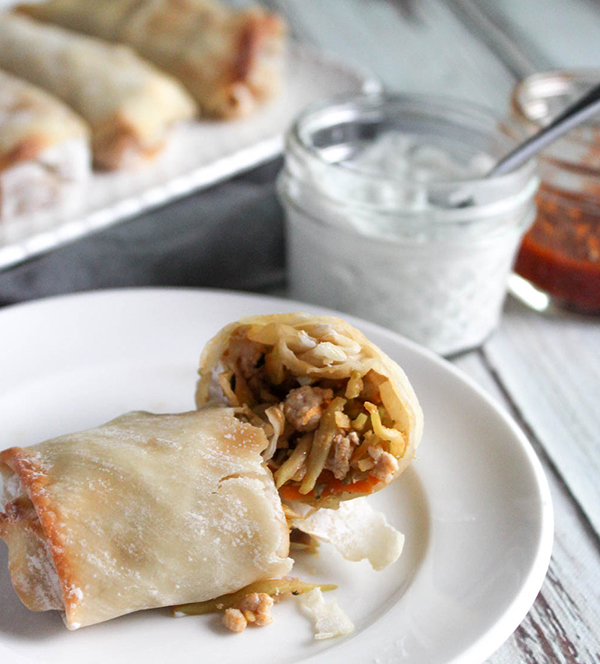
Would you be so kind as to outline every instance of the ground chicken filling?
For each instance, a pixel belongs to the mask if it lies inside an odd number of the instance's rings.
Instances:
[[[239,407],[240,416],[265,429],[270,442],[264,456],[274,474],[277,489],[294,488],[290,495],[318,497],[326,490],[333,493],[356,490],[361,491],[380,482],[388,484],[398,471],[398,460],[406,449],[403,433],[396,429],[382,402],[379,387],[389,379],[371,370],[364,375],[354,371],[348,379],[333,380],[320,377],[294,376],[277,357],[277,348],[247,338],[247,328],[241,327],[233,334],[222,358],[222,370],[217,379],[229,404]]]
[[[247,594],[235,607],[230,607],[225,610],[222,620],[225,627],[234,632],[242,632],[249,623],[259,627],[268,625],[272,623],[273,619],[270,612],[274,602],[273,598],[265,593],[255,593]]]

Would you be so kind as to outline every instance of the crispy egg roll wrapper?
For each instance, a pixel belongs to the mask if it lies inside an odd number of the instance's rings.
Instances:
[[[104,39],[129,45],[145,58],[180,81],[199,104],[203,114],[221,118],[234,118],[248,115],[277,93],[281,86],[285,38],[285,25],[280,17],[257,6],[237,10],[214,0],[93,0],[52,0],[39,4],[22,4],[17,10],[34,18]]]
[[[80,192],[91,173],[91,164],[88,129],[83,120],[62,102],[39,88],[0,70],[0,220],[35,212],[46,207],[63,202]]]
[[[341,319],[325,316],[315,316],[301,313],[247,317],[226,326],[207,344],[201,356],[196,396],[197,407],[224,397],[215,378],[223,366],[223,360],[233,339],[245,330],[247,338],[265,345],[266,352],[273,352],[286,370],[303,384],[309,380],[316,386],[321,379],[346,380],[357,374],[363,378],[372,371],[378,377],[381,402],[393,422],[394,437],[398,431],[402,441],[393,450],[398,465],[392,479],[400,475],[412,461],[423,432],[423,414],[415,393],[404,371],[378,347],[367,339],[362,333]],[[373,476],[364,481],[345,486],[340,482],[331,482],[319,498],[315,493],[291,495],[290,491],[282,492],[283,497],[325,507],[336,506],[340,501],[370,494],[383,488],[390,481],[375,481]]]
[[[14,588],[24,604],[33,611],[61,610],[67,627],[74,629],[143,609],[208,600],[235,591],[258,580],[284,576],[290,569],[288,528],[272,477],[260,454],[267,444],[263,431],[237,420],[229,408],[213,408],[176,415],[157,415],[134,411],[95,429],[62,436],[28,448],[13,447],[0,453],[0,468],[4,482],[5,509],[0,515],[0,535],[9,546],[9,567]]]
[[[56,96],[78,113],[90,126],[93,157],[96,165],[106,169],[136,166],[156,156],[165,146],[175,124],[193,118],[196,112],[196,105],[179,83],[144,60],[127,47],[84,36],[68,30],[34,21],[24,16],[0,13],[0,67]]]

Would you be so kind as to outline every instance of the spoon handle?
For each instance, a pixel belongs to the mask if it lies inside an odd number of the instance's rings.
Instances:
[[[568,107],[547,126],[521,144],[497,163],[489,173],[487,177],[503,175],[510,172],[524,163],[552,142],[582,122],[600,111],[600,85],[597,85],[576,102]]]

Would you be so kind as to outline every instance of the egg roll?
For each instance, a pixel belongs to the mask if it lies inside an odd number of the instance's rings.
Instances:
[[[0,71],[0,181],[0,221],[21,215],[29,214],[66,201],[69,197],[77,194],[90,175],[91,163],[88,141],[89,133],[84,121],[57,99],[31,84]]]
[[[401,474],[411,462],[422,435],[423,415],[415,393],[402,368],[351,325],[337,318],[296,313],[249,317],[226,326],[208,343],[201,356],[196,396],[197,407],[213,402],[224,402],[239,409],[240,416],[264,430],[270,442],[263,455],[273,474],[282,499],[323,507],[336,507],[339,502],[379,491]]]
[[[159,152],[164,146],[174,124],[195,116],[196,106],[192,99],[176,81],[140,58],[131,49],[74,33],[57,27],[45,25],[24,17],[0,13],[0,67],[15,75],[43,88],[56,96],[78,113],[91,127],[93,160],[100,168],[113,169],[138,165]]]
[[[199,105],[204,115],[220,118],[234,118],[248,115],[277,93],[281,86],[285,37],[285,26],[281,18],[258,7],[235,9],[214,0],[94,0],[51,0],[43,4],[21,4],[17,10],[35,18],[105,39],[130,45],[141,55],[181,81]]]
[[[145,412],[131,412],[94,429],[62,436],[27,448],[14,447],[0,453],[0,471],[3,478],[4,512],[0,513],[0,536],[9,546],[9,567],[13,585],[22,602],[32,611],[59,610],[68,628],[75,629],[144,609],[208,600],[240,589],[255,581],[284,576],[290,569],[288,529],[278,493],[260,454],[269,443],[263,431],[239,420],[230,408],[212,408],[175,415],[156,415]]]

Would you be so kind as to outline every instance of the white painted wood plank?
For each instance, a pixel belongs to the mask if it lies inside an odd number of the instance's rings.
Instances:
[[[485,344],[485,354],[517,404],[523,418],[533,430],[558,468],[596,530],[600,535],[600,322],[597,318],[568,315],[561,317],[547,317],[531,311],[512,299],[507,305],[501,329]]]
[[[497,402],[498,406],[510,413],[510,404],[506,399],[504,394],[490,372],[483,359],[482,353],[478,351],[472,351],[465,354],[457,356],[451,360],[452,364],[467,375],[493,399]]]
[[[354,0],[269,0],[269,6],[276,6],[288,17],[293,33],[347,60],[369,68],[379,76],[390,90],[434,93],[460,97],[504,111],[514,79],[506,69],[460,22],[449,8],[437,0],[421,0],[414,4],[415,18],[408,22],[393,2]]]
[[[592,0],[504,0],[478,0],[477,4],[487,11],[491,16],[496,16],[504,27],[511,29],[515,39],[534,61],[538,62],[538,68],[593,67],[597,69],[600,65],[600,3]]]
[[[445,0],[448,5],[477,38],[485,42],[488,47],[518,80],[540,69],[540,61],[543,57],[536,51],[530,54],[531,48],[524,47],[525,38],[519,33],[512,22],[499,15],[490,7],[481,3],[476,3],[471,0]]]
[[[555,509],[556,528],[554,548],[548,573],[538,598],[527,616],[515,633],[494,656],[489,659],[489,664],[513,664],[518,661],[530,664],[589,663],[600,662],[600,560],[597,538],[585,529],[585,523],[573,505],[566,488],[548,471],[549,482]]]

